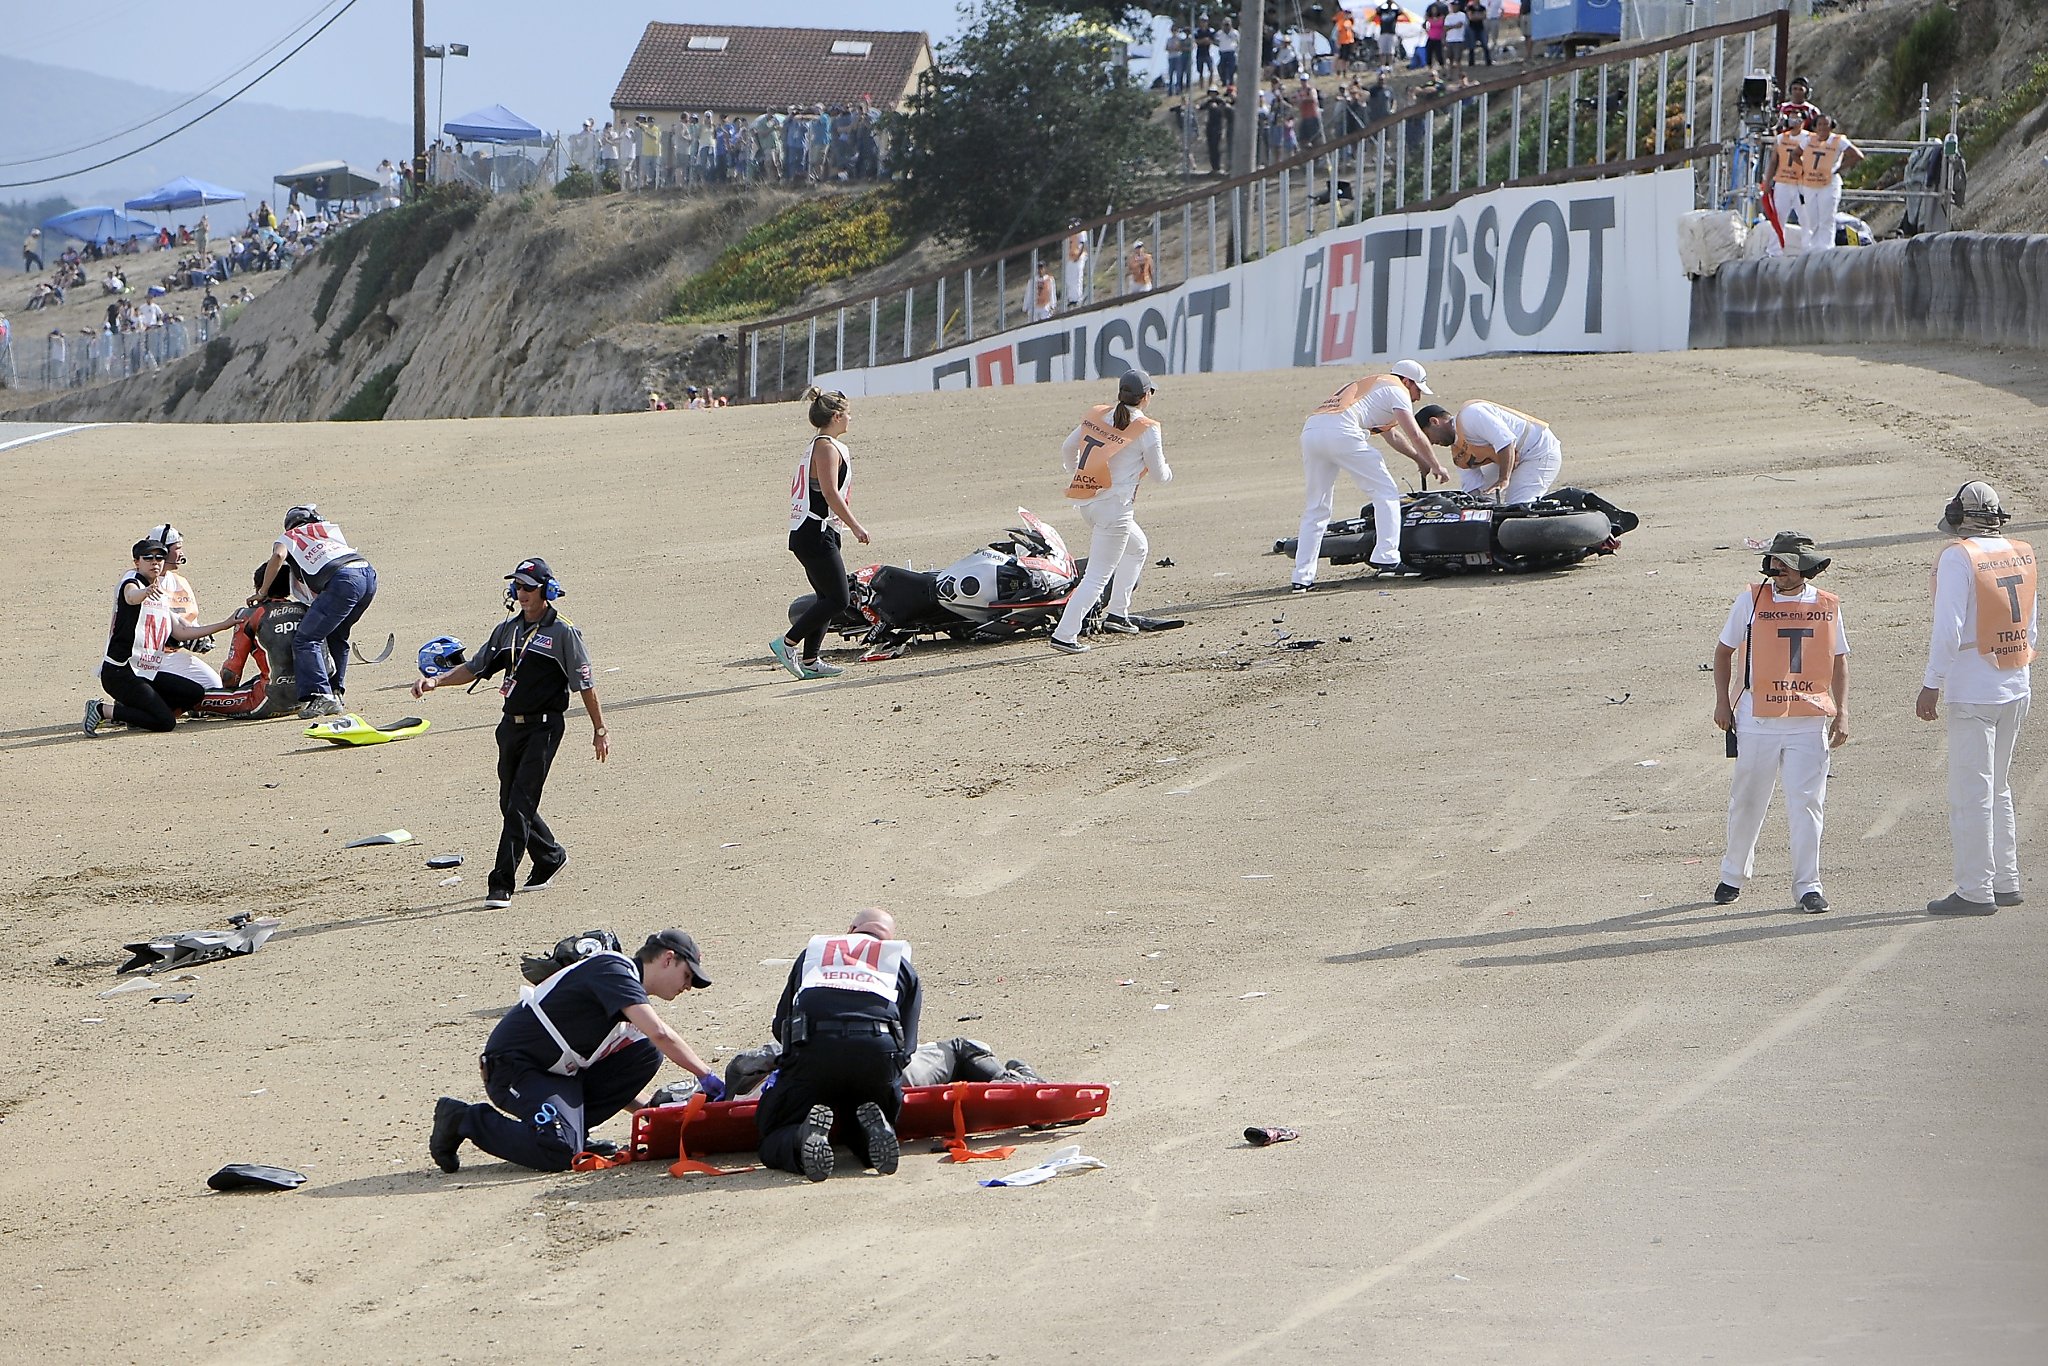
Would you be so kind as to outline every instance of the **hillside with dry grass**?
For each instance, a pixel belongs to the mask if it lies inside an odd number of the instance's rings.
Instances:
[[[819,196],[763,188],[713,195],[429,200],[369,221],[335,240],[271,289],[201,352],[156,374],[55,397],[0,394],[0,411],[48,420],[282,421],[568,414],[641,410],[651,389],[679,402],[686,385],[730,387],[738,367],[732,335],[740,322],[901,282],[958,256],[904,224],[892,192]],[[1899,3],[1799,20],[1793,28],[1793,68],[1817,81],[1818,99],[1859,139],[1905,138],[1917,132],[1921,83],[1932,92],[1931,132],[1946,132],[1952,95],[1970,171],[1968,197],[1955,225],[1980,232],[2042,231],[2048,123],[2048,9],[2041,0],[1961,0],[1961,4]],[[1899,158],[1872,158],[1864,183],[1881,187],[1897,180]],[[1896,211],[1870,215],[1882,231],[1897,223]]]

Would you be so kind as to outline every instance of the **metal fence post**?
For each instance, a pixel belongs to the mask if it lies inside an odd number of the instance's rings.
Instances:
[[[1507,180],[1511,182],[1520,179],[1521,137],[1523,91],[1518,87],[1513,93],[1510,118]]]
[[[1538,175],[1547,173],[1549,166],[1551,111],[1553,102],[1552,79],[1546,76],[1543,85],[1543,94],[1541,112]]]
[[[1463,101],[1461,100],[1452,106],[1452,115],[1450,172],[1451,182],[1450,189],[1453,194],[1457,193],[1461,187],[1463,120]]]
[[[973,272],[971,266],[963,271],[963,287],[965,298],[965,310],[966,340],[971,343],[975,338],[974,315],[974,295],[972,283]]]
[[[1622,159],[1634,159],[1638,154],[1639,84],[1639,64],[1637,59],[1631,58],[1629,64],[1625,129],[1626,148]]]
[[[837,309],[835,332],[836,358],[835,371],[845,371],[845,334],[846,308],[842,305]]]
[[[1476,142],[1478,169],[1475,179],[1475,187],[1482,188],[1488,183],[1491,173],[1488,154],[1488,137],[1490,117],[1490,94],[1482,93],[1479,97],[1479,123]]]
[[[1436,111],[1432,109],[1425,112],[1423,119],[1424,139],[1421,198],[1426,202],[1434,197],[1434,166],[1436,154],[1435,142],[1436,130],[1435,123]]]
[[[868,346],[868,364],[871,368],[877,365],[878,359],[879,325],[879,294],[870,298],[870,316]]]
[[[935,337],[934,350],[943,350],[945,345],[946,315],[946,279],[942,273],[936,280]]]
[[[1566,129],[1566,154],[1565,167],[1568,169],[1576,165],[1577,124],[1580,113],[1580,102],[1581,72],[1576,69],[1571,72],[1567,92],[1567,104],[1565,113]]]
[[[1216,233],[1217,224],[1216,197],[1212,192],[1207,200],[1208,260],[1208,273],[1213,274],[1217,272]]]
[[[1654,132],[1654,152],[1661,156],[1666,149],[1669,114],[1668,91],[1669,69],[1669,52],[1660,52],[1657,56],[1657,107]]]
[[[817,376],[816,361],[817,320],[814,314],[809,320],[806,356],[806,385],[814,384]]]
[[[1608,160],[1607,151],[1608,97],[1609,89],[1608,66],[1603,64],[1599,67],[1595,139],[1595,162],[1604,163]]]
[[[1007,329],[1007,294],[1005,268],[1007,259],[999,256],[995,268],[995,279],[997,298],[997,331],[1001,332]]]
[[[1379,216],[1385,213],[1386,164],[1386,131],[1383,127],[1375,136],[1376,151],[1374,215]]]
[[[903,325],[903,357],[906,361],[912,358],[914,343],[913,321],[914,305],[914,286],[906,286]]]
[[[1291,245],[1291,173],[1289,168],[1283,167],[1280,172],[1281,200],[1281,231],[1283,249]]]

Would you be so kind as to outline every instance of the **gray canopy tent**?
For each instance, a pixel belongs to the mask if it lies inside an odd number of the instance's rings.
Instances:
[[[316,162],[281,173],[273,178],[276,184],[319,201],[358,200],[386,195],[390,188],[374,174],[338,160]]]

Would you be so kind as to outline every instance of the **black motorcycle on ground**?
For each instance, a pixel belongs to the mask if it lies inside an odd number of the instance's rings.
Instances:
[[[1562,568],[1590,557],[1609,555],[1619,548],[1619,537],[1639,526],[1639,518],[1588,491],[1565,486],[1527,504],[1500,505],[1454,489],[1407,494],[1402,501],[1401,570],[1428,577],[1491,571],[1515,573]],[[1331,522],[1319,555],[1334,565],[1367,563],[1376,542],[1374,510],[1367,504],[1358,517]],[[1272,553],[1291,557],[1298,551],[1297,537],[1276,539]]]

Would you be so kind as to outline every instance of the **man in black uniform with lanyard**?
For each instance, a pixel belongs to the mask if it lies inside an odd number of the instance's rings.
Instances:
[[[653,933],[633,957],[608,948],[589,954],[533,987],[522,988],[521,1001],[494,1026],[479,1062],[491,1104],[469,1104],[445,1095],[437,1101],[429,1146],[435,1163],[450,1174],[460,1169],[459,1148],[465,1139],[501,1159],[541,1171],[564,1171],[585,1147],[589,1131],[625,1108],[639,1108],[664,1055],[699,1078],[699,1085],[711,1099],[723,1098],[723,1082],[651,1006],[650,996],[672,1001],[679,993],[712,985],[701,973],[701,953],[690,934],[673,928]]]
[[[896,1171],[901,1150],[893,1126],[903,1104],[901,1074],[916,1046],[922,990],[907,943],[897,938],[894,918],[878,908],[859,912],[846,934],[814,936],[792,968],[774,1018],[773,1031],[783,1050],[776,1078],[761,1096],[756,1115],[763,1164],[822,1182],[833,1173],[834,1157],[829,1137],[837,1114],[851,1116],[846,1138],[863,1164],[886,1176]]]
[[[561,872],[569,857],[538,812],[543,787],[565,730],[564,712],[571,692],[579,693],[592,724],[595,755],[600,764],[609,757],[608,734],[592,679],[592,667],[577,628],[552,607],[564,590],[543,558],[524,559],[508,577],[519,612],[498,625],[475,659],[435,678],[419,678],[411,688],[416,699],[442,685],[464,685],[503,670],[504,717],[496,731],[503,830],[484,905],[488,908],[509,907],[521,852],[529,854],[533,866],[523,890],[545,890]]]

